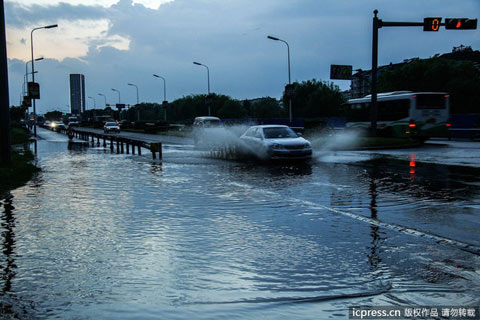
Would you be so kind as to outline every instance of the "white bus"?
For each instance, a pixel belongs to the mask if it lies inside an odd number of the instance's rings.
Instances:
[[[428,92],[396,91],[395,92],[379,93],[377,96],[377,131],[380,136],[401,137],[410,137],[427,138],[432,136],[445,135],[448,129],[449,111],[449,94],[440,92]],[[371,94],[361,98],[351,99],[346,103],[345,108],[347,119],[346,128],[365,130],[370,128],[370,114]]]

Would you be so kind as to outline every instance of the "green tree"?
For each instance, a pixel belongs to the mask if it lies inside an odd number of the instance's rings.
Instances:
[[[217,113],[220,118],[225,119],[237,119],[244,118],[247,114],[245,109],[241,103],[237,101],[231,99],[227,99],[220,108]]]
[[[284,109],[283,110],[279,103],[276,99],[269,97],[265,97],[258,100],[252,102],[248,101],[248,106],[250,110],[249,115],[253,118],[278,118],[288,116]]]
[[[479,112],[478,105],[478,101],[480,101],[480,71],[471,61],[458,61],[435,57],[429,59],[417,60],[380,74],[378,82],[378,92],[384,92],[406,90],[421,92],[446,92],[450,94],[450,101],[451,113],[468,113]]]
[[[24,118],[25,116],[25,108],[21,106],[16,106],[18,107],[12,106],[10,108],[10,120],[13,122],[17,122]]]
[[[295,81],[295,94],[292,100],[292,113],[294,117],[314,118],[317,117],[333,117],[341,115],[341,105],[345,102],[345,98],[340,91],[339,87],[331,82],[319,81],[313,79],[299,83]],[[288,100],[284,94],[283,98],[284,106],[288,106]]]
[[[50,121],[54,121],[58,120],[63,117],[63,113],[59,111],[50,111],[46,113],[45,112],[44,118],[50,120]]]

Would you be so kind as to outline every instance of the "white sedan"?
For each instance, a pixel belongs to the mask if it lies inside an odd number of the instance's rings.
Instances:
[[[118,123],[116,122],[106,122],[103,129],[104,129],[104,133],[114,132],[119,133],[120,133],[120,127]]]
[[[310,159],[312,155],[312,148],[309,141],[300,136],[287,126],[281,125],[261,125],[250,127],[240,138],[243,146],[248,152],[253,154],[262,159]]]

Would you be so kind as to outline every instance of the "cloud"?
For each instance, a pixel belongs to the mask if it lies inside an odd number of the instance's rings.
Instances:
[[[159,81],[152,74],[159,74],[167,78],[167,95],[170,100],[185,95],[206,92],[206,70],[191,63],[198,60],[209,66],[212,91],[241,99],[266,96],[280,97],[287,80],[287,53],[285,44],[265,38],[270,34],[288,41],[291,51],[292,79],[301,81],[314,78],[328,81],[330,64],[350,64],[357,68],[369,69],[371,64],[371,36],[373,9],[378,8],[380,17],[386,21],[420,21],[427,16],[449,16],[470,17],[471,12],[479,12],[479,0],[465,0],[460,4],[445,0],[437,0],[434,5],[418,1],[394,0],[389,1],[377,0],[354,1],[348,0],[301,0],[293,2],[286,0],[244,0],[240,1],[210,0],[177,0],[160,5],[156,9],[153,0],[148,6],[129,0],[121,0],[107,7],[100,5],[91,6],[71,4],[21,6],[10,2],[7,12],[9,42],[8,57],[28,59],[30,18],[37,23],[59,23],[59,29],[40,31],[35,36],[35,51],[51,59],[38,63],[42,88],[42,100],[38,103],[40,109],[55,106],[64,107],[68,102],[68,72],[86,74],[87,95],[107,94],[109,102],[117,98],[111,87],[121,90],[122,102],[133,103],[136,99],[135,89],[126,85],[130,82],[139,85],[141,101],[161,101],[163,92]],[[459,32],[442,30],[437,33],[425,33],[419,28],[381,28],[379,36],[379,64],[386,64],[417,56],[428,57],[440,52],[447,52],[459,44],[470,45],[475,49],[480,49],[480,37],[478,32]],[[19,92],[23,76],[10,67],[11,92]],[[348,88],[349,81],[337,81],[344,88]],[[32,10],[39,10],[36,18],[32,14]],[[14,44],[20,44],[16,54]]]
[[[16,2],[6,2],[5,6],[6,24],[10,27],[23,28],[27,26],[40,26],[46,24],[52,24],[59,20],[73,21],[74,20],[92,20],[105,18],[107,13],[107,9],[101,6],[73,5],[63,2],[56,5],[41,5],[35,4],[28,6],[22,5]]]

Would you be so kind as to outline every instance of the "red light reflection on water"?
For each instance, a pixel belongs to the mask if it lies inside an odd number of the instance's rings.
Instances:
[[[411,176],[409,177],[412,179],[414,178],[415,172],[416,163],[415,162],[415,154],[411,153],[413,154],[410,154],[410,160],[409,164],[410,170],[409,172]]]

